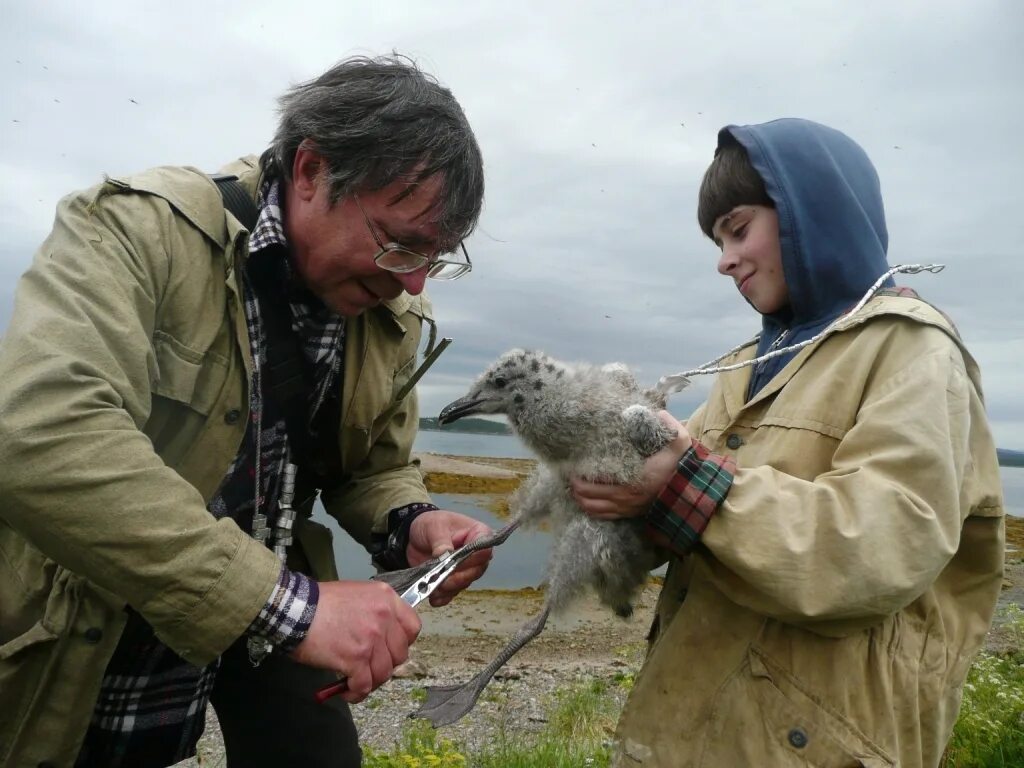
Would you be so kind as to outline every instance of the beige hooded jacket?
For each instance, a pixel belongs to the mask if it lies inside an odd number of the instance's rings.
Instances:
[[[748,367],[720,375],[705,405],[687,423],[692,436],[717,453],[734,456],[738,466],[732,488],[692,556],[671,563],[659,604],[648,656],[618,726],[616,765],[655,768],[758,766],[903,766],[936,766],[953,727],[967,670],[989,627],[1000,588],[1004,554],[1004,520],[996,452],[984,412],[977,366],[946,319],[923,300],[887,295],[872,300],[821,341],[802,350],[747,403]],[[753,345],[722,364],[753,358]]]

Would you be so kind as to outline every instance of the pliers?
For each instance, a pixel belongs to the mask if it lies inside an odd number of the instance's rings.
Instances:
[[[372,580],[389,584],[400,597],[414,608],[429,597],[462,563],[469,556],[483,548],[478,545],[479,540],[456,550],[427,561],[415,567],[378,573]],[[328,699],[348,689],[348,678],[343,678],[316,691],[316,700],[323,703]]]

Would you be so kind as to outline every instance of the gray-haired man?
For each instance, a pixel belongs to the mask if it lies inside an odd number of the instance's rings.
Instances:
[[[412,381],[424,322],[433,322],[423,290],[426,277],[453,279],[471,269],[462,241],[475,227],[483,197],[482,160],[470,126],[451,93],[404,58],[349,59],[283,96],[278,134],[258,162],[247,158],[227,167],[256,204],[259,216],[250,231],[225,209],[215,182],[191,168],[161,168],[106,182],[62,200],[54,227],[19,286],[14,316],[0,349],[0,611],[0,762],[5,765],[166,766],[192,755],[211,699],[224,729],[230,765],[359,765],[358,740],[345,702],[316,705],[312,692],[341,673],[348,677],[347,702],[357,702],[390,677],[421,629],[417,615],[384,584],[338,580],[328,531],[308,518],[318,489],[326,509],[388,569],[414,564],[486,534],[485,525],[433,506],[409,457],[418,419]],[[441,606],[482,574],[491,554],[485,550],[454,574],[431,601]]]

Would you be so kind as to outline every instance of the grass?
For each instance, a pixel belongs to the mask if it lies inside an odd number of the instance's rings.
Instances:
[[[545,707],[546,726],[536,734],[512,733],[499,722],[495,723],[495,735],[488,745],[468,754],[460,744],[443,738],[425,721],[414,721],[405,728],[400,744],[391,752],[381,752],[364,747],[364,768],[576,768],[580,767],[607,768],[610,759],[609,742],[618,714],[618,704],[612,688],[631,683],[631,676],[624,675],[610,681],[598,680],[578,681],[555,692]]]
[[[1012,637],[1009,647],[1014,649],[1002,655],[981,652],[969,672],[960,713],[941,768],[1010,768],[1024,765],[1024,610],[1012,603],[1001,611],[997,621]]]
[[[607,768],[611,759],[609,744],[619,712],[620,694],[631,689],[635,674],[623,670],[609,679],[579,680],[554,692],[544,709],[545,727],[532,735],[510,731],[498,716],[494,724],[494,736],[485,747],[469,752],[459,743],[443,738],[424,721],[413,721],[405,730],[401,743],[390,752],[379,752],[365,747],[364,768],[574,768],[578,767]],[[982,652],[972,666],[965,684],[962,708],[940,768],[1011,768],[1024,765],[1024,610],[1015,604],[1001,610],[996,623],[1010,634],[1009,651],[1002,654]],[[622,648],[621,655],[631,656],[633,648]],[[422,688],[413,693],[422,696]]]

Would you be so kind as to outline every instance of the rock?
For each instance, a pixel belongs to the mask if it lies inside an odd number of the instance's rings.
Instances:
[[[422,678],[426,677],[428,674],[427,666],[422,662],[414,659],[409,659],[404,663],[395,668],[392,676],[399,679]]]

